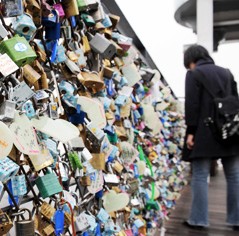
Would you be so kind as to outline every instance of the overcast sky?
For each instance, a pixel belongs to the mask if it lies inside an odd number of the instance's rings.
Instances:
[[[173,0],[162,1],[158,0],[149,0],[145,1],[133,0],[116,0],[116,1],[131,25],[153,59],[155,63],[173,90],[178,97],[184,97],[184,83],[186,70],[183,65],[183,46],[189,44],[196,43],[196,36],[191,29],[183,27],[176,22],[174,18],[175,8]],[[212,55],[218,65],[225,66],[230,69],[236,78],[236,80],[239,80],[239,43],[233,43],[219,46],[218,53]]]

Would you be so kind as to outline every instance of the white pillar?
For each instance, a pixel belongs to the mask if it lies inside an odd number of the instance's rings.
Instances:
[[[197,28],[198,44],[202,45],[203,46],[211,53],[213,52],[213,0],[197,0]]]

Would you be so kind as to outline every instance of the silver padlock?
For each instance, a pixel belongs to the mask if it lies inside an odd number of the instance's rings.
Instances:
[[[14,213],[13,216],[17,216],[17,219],[15,223],[16,236],[33,236],[35,235],[35,231],[34,220],[33,221],[32,216],[30,210],[26,208],[22,208],[18,213]],[[19,220],[19,216],[25,214],[23,213],[28,212],[29,216],[27,220]]]
[[[90,44],[91,48],[94,52],[99,53],[102,57],[106,59],[110,59],[115,55],[116,51],[116,47],[107,39],[102,35],[98,33],[96,33],[94,37],[90,40]]]
[[[8,90],[6,95],[8,95],[8,99],[4,101],[1,105],[0,110],[0,120],[7,122],[11,122],[14,118],[15,110],[16,106],[16,102],[14,101],[12,101],[12,97],[13,89],[11,83],[9,86],[9,90]]]
[[[86,138],[93,144],[94,148],[99,149],[100,149],[102,142],[105,136],[105,133],[100,129],[96,127],[90,122],[86,119],[85,118],[86,126]]]
[[[100,2],[99,1],[99,5],[97,10],[93,12],[92,13],[92,17],[94,18],[95,22],[99,22],[103,20],[105,16],[105,13],[103,8]]]
[[[1,40],[5,38],[8,34],[8,32],[3,25],[0,24],[0,38]]]
[[[4,121],[5,122],[11,122],[14,118],[16,103],[13,101],[8,100],[4,101],[0,108],[0,120]]]

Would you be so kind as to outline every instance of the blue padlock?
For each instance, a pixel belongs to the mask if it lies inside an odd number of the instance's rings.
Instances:
[[[32,101],[28,100],[30,101],[25,102],[22,107],[22,109],[21,107],[22,111],[24,111],[27,117],[30,119],[34,117],[35,117],[36,114],[34,109]]]
[[[134,176],[135,178],[139,178],[139,172],[137,164],[133,164],[134,170]]]
[[[50,14],[46,17],[42,17],[42,25],[46,27],[50,27],[54,26],[58,21],[59,23],[59,18],[58,14],[56,10],[52,10],[51,13],[52,14]]]
[[[76,108],[77,112],[74,114],[68,115],[68,118],[71,123],[75,125],[83,124],[84,122],[85,116],[86,118],[86,113],[83,111],[81,111],[81,107],[78,103],[76,106]]]
[[[98,223],[96,228],[95,231],[95,236],[101,236],[102,235],[101,232],[101,227],[99,223]]]
[[[143,107],[140,106],[138,109],[139,114],[142,116],[144,114]]]
[[[103,190],[99,190],[101,191],[98,191],[95,195],[96,198],[101,199],[102,198],[104,193]]]
[[[72,17],[69,17],[72,27],[75,28],[76,26],[76,20],[75,16],[70,16]]]
[[[114,84],[112,79],[106,79],[104,80],[107,90],[107,95],[112,97],[113,96],[117,93],[116,92],[113,87],[113,83]]]
[[[58,45],[57,48],[55,63],[60,63],[65,62],[67,58],[65,52],[66,49],[65,49],[63,45]]]
[[[49,40],[56,40],[60,38],[61,36],[61,24],[60,22],[56,22],[54,26],[50,27],[49,26],[45,27],[45,38]]]
[[[13,196],[12,185],[11,181],[10,180],[7,184],[8,188],[10,192],[14,198],[15,201],[18,205],[19,200],[18,196]],[[8,201],[11,206],[14,206],[14,204],[10,196],[8,194]]]
[[[127,96],[123,95],[118,95],[116,99],[115,100],[115,105],[120,106],[124,106],[125,105],[127,100]]]
[[[115,131],[113,126],[108,124],[108,125],[105,126],[104,131],[106,133],[110,135],[114,135]]]
[[[103,100],[104,109],[105,111],[109,110],[110,106],[112,102],[111,98],[110,100],[106,95]]]
[[[57,45],[58,43],[56,39],[55,41],[54,39],[52,48],[51,59],[50,57],[51,62],[54,62],[56,60],[57,52]]]
[[[128,85],[128,79],[127,81],[126,77],[122,76],[120,82],[120,86],[122,87]]]
[[[69,95],[73,95],[75,91],[75,87],[70,83],[64,80],[62,80],[59,84],[59,89],[62,94],[67,95],[65,94]]]
[[[106,14],[105,17],[101,22],[104,26],[106,28],[108,28],[112,26],[112,22],[109,16]]]
[[[62,209],[58,209],[55,213],[54,215],[54,219],[55,231],[56,236],[58,236],[62,235],[62,234],[64,231],[64,213]]]
[[[120,108],[117,106],[115,106],[116,110],[115,108],[115,118],[116,120],[120,120],[121,119],[120,112]]]
[[[19,35],[24,37],[29,41],[34,33],[35,33],[37,29],[31,17],[27,14],[23,14],[17,18],[15,22],[14,21],[12,26],[15,32]]]

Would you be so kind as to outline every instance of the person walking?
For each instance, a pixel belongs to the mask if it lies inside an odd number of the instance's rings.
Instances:
[[[239,137],[237,141],[227,145],[223,145],[213,134],[210,128],[205,123],[205,119],[208,118],[213,110],[213,98],[203,84],[207,84],[210,90],[219,97],[223,96],[228,83],[231,83],[230,94],[238,98],[237,85],[231,72],[227,69],[216,65],[206,49],[199,45],[192,45],[184,53],[184,65],[187,70],[185,85],[185,112],[186,132],[182,160],[191,162],[192,170],[191,190],[192,194],[192,200],[191,211],[188,219],[182,223],[189,228],[206,228],[209,226],[208,211],[208,178],[210,171],[210,165],[213,160],[221,159],[227,183],[227,222],[232,226],[233,230],[239,231]],[[202,84],[201,80],[206,80],[206,83]]]

